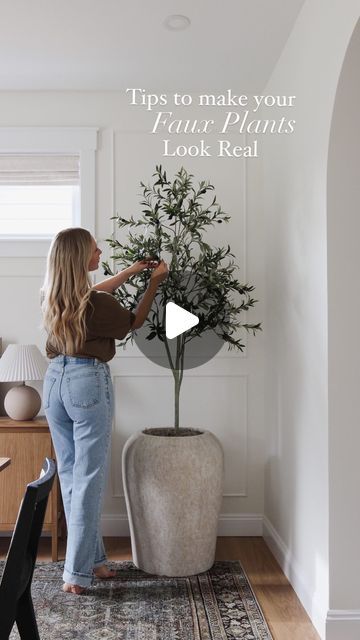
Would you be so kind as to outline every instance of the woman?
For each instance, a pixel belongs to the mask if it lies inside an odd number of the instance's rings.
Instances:
[[[53,241],[48,256],[46,277],[42,291],[44,326],[48,334],[46,349],[50,362],[44,381],[43,402],[57,458],[58,470],[68,532],[64,574],[64,591],[79,594],[91,583],[94,574],[101,579],[115,576],[105,565],[106,556],[99,528],[107,458],[113,414],[113,391],[108,362],[115,354],[115,339],[123,339],[130,330],[141,327],[148,315],[159,284],[167,277],[168,269],[165,262],[140,261],[95,286],[91,282],[88,272],[98,269],[101,252],[90,232],[81,228],[71,228],[60,231]],[[148,287],[134,312],[125,309],[110,294],[130,277],[146,268],[153,268]]]

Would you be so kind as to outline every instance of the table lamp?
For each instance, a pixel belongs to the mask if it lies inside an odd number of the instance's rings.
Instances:
[[[40,409],[41,405],[41,398],[37,390],[32,387],[25,385],[25,381],[32,380],[43,380],[48,364],[45,358],[41,353],[36,345],[24,345],[10,344],[5,350],[0,360],[0,382],[10,382],[21,381],[23,385],[12,387],[5,396],[4,405],[5,410],[9,417],[15,420],[31,420],[36,416]]]

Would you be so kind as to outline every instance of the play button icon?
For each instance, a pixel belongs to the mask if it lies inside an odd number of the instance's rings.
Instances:
[[[166,305],[166,316],[165,321],[166,339],[172,339],[191,329],[199,323],[199,318],[195,315],[187,311],[183,308],[172,302],[168,302]]]
[[[219,305],[219,311],[215,318],[208,306],[214,303],[209,292],[208,294],[197,274],[190,271],[179,272],[172,270],[167,279],[159,289],[150,309],[147,320],[142,327],[134,332],[134,341],[141,352],[153,363],[167,369],[172,369],[171,362],[175,366],[179,344],[184,348],[183,366],[185,370],[192,369],[203,365],[210,361],[220,350],[224,344],[221,334],[222,330],[222,323],[226,322],[226,309]],[[219,324],[216,323],[219,315]],[[206,324],[207,330],[203,330]]]

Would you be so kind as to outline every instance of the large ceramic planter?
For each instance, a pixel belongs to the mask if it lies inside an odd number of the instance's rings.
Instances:
[[[194,575],[208,570],[214,562],[218,519],[222,497],[223,473],[223,450],[217,438],[208,430],[197,435],[177,437],[153,435],[140,432],[129,438],[124,447],[122,464],[124,490],[129,520],[134,564],[143,571],[159,575],[176,576]]]

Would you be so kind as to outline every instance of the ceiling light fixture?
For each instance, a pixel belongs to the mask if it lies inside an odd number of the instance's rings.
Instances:
[[[165,21],[164,20],[164,25],[168,30],[175,31],[185,30],[190,26],[191,22],[187,16],[174,14],[167,17]]]

